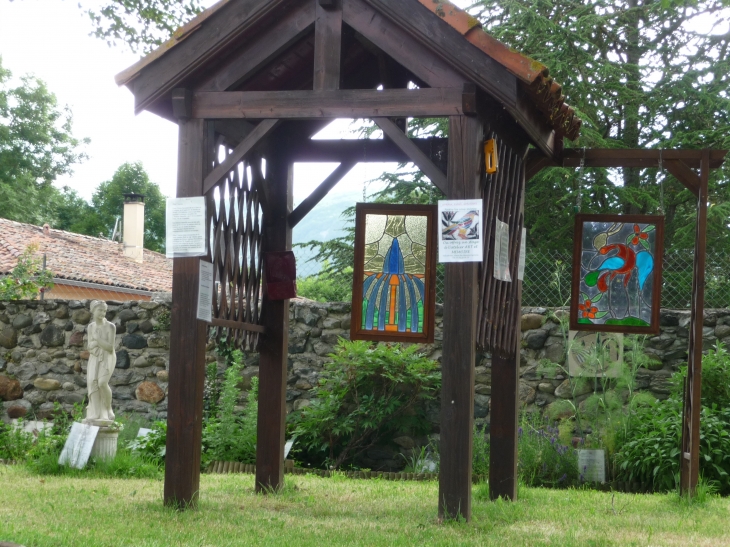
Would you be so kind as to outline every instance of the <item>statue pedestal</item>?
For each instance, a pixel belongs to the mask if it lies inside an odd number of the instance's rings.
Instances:
[[[84,423],[100,427],[89,457],[99,459],[112,459],[116,456],[119,431],[115,429],[113,430],[109,427],[113,422],[109,420],[84,420]]]

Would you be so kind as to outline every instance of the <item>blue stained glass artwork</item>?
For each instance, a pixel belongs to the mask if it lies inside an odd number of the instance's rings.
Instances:
[[[367,337],[368,333],[380,336],[396,335],[394,340],[402,336],[427,336],[427,319],[431,320],[428,310],[433,305],[429,300],[433,298],[427,278],[433,268],[428,265],[433,255],[428,246],[433,237],[429,237],[429,230],[432,225],[429,215],[433,216],[433,208],[428,208],[428,215],[418,209],[412,214],[403,214],[402,210],[390,212],[386,210],[363,211],[358,220],[362,225],[359,231],[361,239],[356,245],[358,249],[355,286],[352,297],[359,299],[358,312],[358,332]]]

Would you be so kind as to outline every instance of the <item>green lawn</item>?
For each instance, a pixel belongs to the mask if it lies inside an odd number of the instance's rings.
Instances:
[[[309,546],[343,545],[384,546],[468,545],[531,546],[535,545],[708,546],[730,545],[730,499],[713,498],[692,506],[671,495],[612,494],[585,490],[550,490],[521,488],[518,503],[485,501],[485,486],[474,486],[473,522],[438,524],[436,517],[437,483],[354,480],[337,477],[328,479],[287,475],[285,491],[277,495],[254,495],[252,475],[202,475],[200,509],[179,513],[162,507],[162,481],[127,479],[92,479],[33,475],[22,467],[0,466],[0,541],[10,541],[28,546],[232,546],[236,545]]]

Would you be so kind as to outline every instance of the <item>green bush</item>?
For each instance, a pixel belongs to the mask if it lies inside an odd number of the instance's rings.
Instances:
[[[352,268],[348,268],[349,271],[339,272],[335,274],[326,272],[297,279],[297,296],[321,302],[347,302],[351,301],[352,278]]]
[[[400,345],[372,344],[365,342],[340,340],[330,363],[326,364],[318,386],[314,387],[311,405],[291,415],[292,429],[297,438],[301,454],[314,465],[327,465],[336,469],[353,462],[369,448],[403,433],[420,434],[427,432],[429,427],[425,414],[425,403],[435,398],[440,388],[440,372],[436,363],[418,354],[418,346],[404,347]]]
[[[632,426],[628,431],[621,448],[616,455],[618,474],[617,479],[650,484],[656,491],[667,491],[675,489],[679,481],[681,442],[682,402],[677,399],[670,399],[638,407],[632,421]],[[700,419],[700,473],[706,482],[717,484],[719,492],[724,495],[730,495],[730,408],[719,409],[715,406],[711,407],[703,406]]]
[[[485,423],[480,431],[476,423],[474,428],[473,443],[472,468],[472,473],[476,475],[484,475],[488,476],[489,472],[489,461],[490,445],[488,433],[488,427]]]
[[[138,456],[160,467],[164,465],[166,452],[166,445],[167,421],[157,421],[150,427],[151,431],[146,435],[142,437],[137,437],[133,439],[126,444],[126,448],[133,454]]]
[[[572,446],[566,446],[560,442],[560,428],[550,424],[537,415],[527,413],[523,413],[520,426],[518,430],[518,474],[526,486],[544,486],[556,488],[563,488],[577,484],[579,479],[577,453]]]
[[[245,463],[255,463],[256,455],[257,422],[258,408],[258,377],[252,378],[252,384],[245,407],[239,413],[236,409],[240,395],[241,372],[243,367],[243,354],[237,350],[231,353],[230,365],[226,371],[220,390],[218,401],[211,401],[211,409],[215,409],[215,414],[209,416],[204,425],[203,434],[203,455],[202,462],[204,466],[211,461],[235,461]]]
[[[720,408],[730,408],[730,354],[722,342],[718,341],[715,347],[702,357],[702,379],[701,384],[702,404],[709,407],[715,405]],[[687,373],[687,366],[680,368],[679,372],[672,377],[673,389],[673,395],[677,398],[681,399],[683,395],[684,384]]]

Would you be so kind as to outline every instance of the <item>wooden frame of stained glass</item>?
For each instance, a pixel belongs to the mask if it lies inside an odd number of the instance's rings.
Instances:
[[[600,215],[578,214],[575,223],[572,292],[570,315],[570,329],[575,330],[655,334],[659,332],[660,295],[662,279],[664,217],[644,215]]]
[[[350,338],[356,340],[432,343],[434,336],[436,250],[436,207],[428,205],[395,205],[358,203],[356,207],[355,259],[354,270],[352,315]]]

